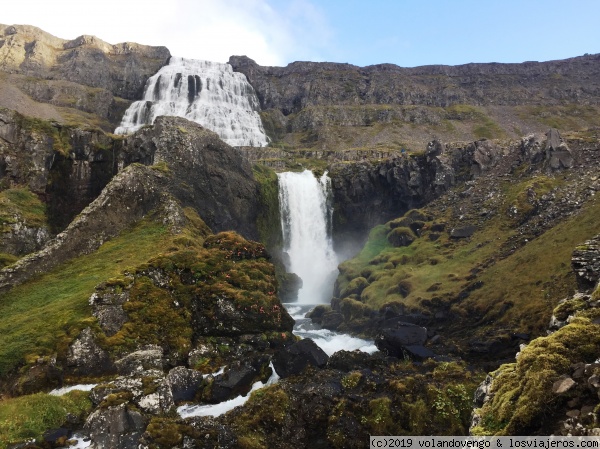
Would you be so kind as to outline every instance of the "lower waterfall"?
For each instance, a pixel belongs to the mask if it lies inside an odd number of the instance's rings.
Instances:
[[[284,245],[284,250],[289,257],[287,271],[297,274],[302,280],[303,284],[298,294],[298,303],[307,304],[328,303],[331,298],[339,261],[333,249],[331,237],[331,209],[328,204],[330,195],[330,180],[326,173],[317,179],[311,171],[306,170],[300,173],[286,172],[278,174],[279,180],[279,196]]]

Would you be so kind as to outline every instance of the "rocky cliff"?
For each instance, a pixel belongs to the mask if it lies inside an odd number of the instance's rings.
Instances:
[[[417,150],[434,137],[448,141],[514,137],[534,132],[541,132],[549,126],[572,129],[599,126],[596,118],[600,101],[598,78],[600,71],[600,55],[586,55],[568,60],[514,64],[470,64],[459,66],[431,66],[404,68],[388,64],[360,67],[347,64],[295,62],[285,67],[261,67],[245,56],[232,56],[229,61],[234,69],[245,74],[255,89],[260,100],[266,129],[274,140],[295,148],[313,147],[327,149],[374,147]]]
[[[85,122],[111,130],[118,124],[130,101],[141,98],[146,80],[168,62],[171,53],[164,47],[151,47],[133,43],[109,44],[93,36],[81,36],[72,40],[66,40],[55,37],[35,27],[24,25],[0,25],[0,69],[3,73],[0,82],[0,106],[11,108],[27,115],[67,122]]]

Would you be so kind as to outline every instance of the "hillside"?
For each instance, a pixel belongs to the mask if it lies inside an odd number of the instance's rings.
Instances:
[[[232,56],[229,61],[235,70],[245,73],[261,101],[265,126],[273,141],[274,152],[260,154],[258,158],[276,167],[293,166],[297,159],[316,158],[331,161],[374,157],[380,158],[406,150],[419,153],[431,140],[437,139],[446,142],[468,142],[480,139],[515,139],[531,133],[544,133],[551,127],[573,131],[599,126],[600,92],[598,82],[600,71],[600,55],[586,55],[566,60],[512,64],[470,64],[459,66],[431,66],[404,68],[389,64],[359,67],[347,64],[295,62],[285,67],[261,67],[248,57]]]

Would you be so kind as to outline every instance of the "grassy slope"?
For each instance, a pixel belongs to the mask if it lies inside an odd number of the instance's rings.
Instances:
[[[0,324],[0,376],[4,376],[24,360],[54,353],[56,347],[65,347],[78,332],[91,315],[88,304],[88,300],[97,284],[119,274],[128,267],[135,266],[144,262],[168,245],[169,240],[173,238],[164,226],[150,220],[145,220],[134,228],[107,242],[95,253],[79,257],[32,281],[11,290],[0,299],[0,314],[3,318]]]
[[[578,214],[564,221],[505,258],[497,259],[507,242],[515,233],[513,218],[504,213],[510,205],[518,203],[522,192],[530,188],[531,180],[515,184],[505,183],[505,201],[497,207],[498,213],[468,240],[452,241],[445,230],[437,241],[431,241],[429,228],[436,222],[445,221],[448,217],[438,215],[435,221],[427,223],[422,236],[408,247],[395,248],[386,240],[391,223],[375,227],[363,249],[355,258],[342,263],[338,284],[342,299],[351,281],[362,275],[370,284],[359,293],[359,300],[372,308],[378,309],[385,305],[403,304],[411,311],[425,311],[450,310],[459,323],[455,328],[458,339],[468,327],[470,336],[483,335],[493,328],[497,332],[527,332],[538,335],[544,332],[554,305],[574,289],[574,279],[570,266],[571,253],[576,246],[600,231],[597,218],[600,214],[600,201],[593,199]],[[473,289],[465,299],[458,299],[458,294],[475,281],[480,281],[481,288]],[[550,187],[541,182],[539,188],[545,191]],[[479,271],[475,277],[472,270]]]

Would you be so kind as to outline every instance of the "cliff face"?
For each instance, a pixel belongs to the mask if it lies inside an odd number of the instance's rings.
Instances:
[[[0,106],[11,107],[23,113],[31,115],[68,121],[73,114],[78,115],[74,110],[97,115],[96,123],[110,129],[119,122],[130,100],[141,98],[146,80],[168,62],[171,53],[164,47],[153,47],[130,43],[111,45],[93,36],[81,36],[73,40],[59,39],[35,27],[23,25],[8,26],[0,24],[0,70],[5,73],[0,83],[13,87],[0,89]],[[17,96],[24,96],[31,101],[50,104],[55,107],[50,109],[30,104],[29,110],[19,110],[19,101],[15,101]]]
[[[246,56],[232,56],[229,61],[235,70],[245,74],[256,91],[262,106],[265,128],[275,143],[290,149],[316,148],[326,150],[366,149],[399,150],[404,148],[419,150],[435,137],[445,141],[471,141],[483,138],[516,138],[553,127],[563,130],[577,130],[600,125],[597,118],[600,106],[600,55],[588,55],[565,60],[514,64],[470,64],[459,66],[431,66],[404,68],[389,64],[360,67],[347,64],[295,62],[285,67],[261,67]]]
[[[490,105],[507,105],[511,106],[527,104],[549,105],[569,102],[598,104],[600,100],[600,55],[590,55],[558,61],[542,62],[527,62],[520,64],[469,64],[458,66],[447,66],[435,65],[411,68],[403,68],[388,63],[364,67],[359,67],[347,64],[304,62],[295,62],[285,67],[262,67],[246,56],[232,56],[229,61],[235,70],[244,73],[255,88],[264,109],[277,108],[285,115],[298,112],[308,106],[339,104],[354,105],[383,104],[414,105],[446,107],[453,104]]]

